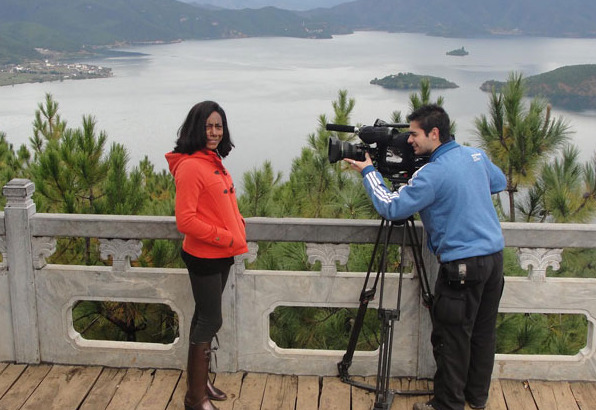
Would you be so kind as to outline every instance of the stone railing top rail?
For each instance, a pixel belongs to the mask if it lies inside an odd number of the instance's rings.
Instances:
[[[182,235],[176,230],[175,217],[157,216],[106,215],[37,213],[31,219],[31,229],[34,236],[63,236],[133,239],[180,239]],[[247,236],[249,241],[276,241],[330,243],[374,243],[380,222],[375,220],[293,218],[276,218],[255,217],[247,219]],[[516,247],[564,248],[575,247],[596,247],[596,224],[568,224],[501,222],[507,246]],[[401,235],[393,235],[393,242],[400,242]],[[4,224],[0,224],[0,235],[4,235]],[[418,233],[422,232],[421,224],[416,222]],[[0,212],[0,220],[5,215]]]

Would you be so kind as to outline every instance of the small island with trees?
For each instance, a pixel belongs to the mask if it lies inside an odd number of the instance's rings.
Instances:
[[[426,75],[418,75],[411,73],[400,73],[387,76],[380,79],[376,78],[370,81],[370,84],[380,85],[384,88],[390,89],[411,90],[419,89],[421,81],[425,79],[429,81],[432,89],[443,89],[458,88],[458,85],[443,78]]]
[[[531,97],[544,97],[554,106],[574,111],[591,110],[596,109],[596,64],[586,64],[580,65],[564,66],[548,72],[528,77],[523,79],[524,90],[527,95]],[[491,80],[483,83],[479,89],[489,92],[493,90],[498,93],[503,91],[506,82]]]
[[[452,50],[447,52],[446,51],[446,55],[453,56],[466,56],[470,53],[462,46],[461,48]]]

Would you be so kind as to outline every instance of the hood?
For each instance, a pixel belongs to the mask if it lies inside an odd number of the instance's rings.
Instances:
[[[196,152],[192,154],[169,152],[165,154],[166,161],[168,162],[169,168],[170,173],[174,176],[176,175],[176,172],[180,164],[187,160],[192,159],[196,159],[211,162],[215,164],[220,167],[222,167],[221,160],[219,156],[216,152],[209,150],[202,150]]]

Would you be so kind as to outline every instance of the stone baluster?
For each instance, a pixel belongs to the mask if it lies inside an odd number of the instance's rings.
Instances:
[[[138,240],[108,239],[100,239],[100,255],[102,259],[106,260],[112,257],[112,270],[118,272],[124,272],[131,268],[131,264],[130,262],[138,259],[142,252],[142,242]]]
[[[518,254],[521,267],[528,271],[528,276],[531,281],[540,282],[544,282],[546,279],[546,271],[549,266],[556,270],[560,268],[562,249],[530,248],[519,248]]]
[[[337,271],[336,261],[343,265],[345,265],[348,261],[350,250],[349,244],[332,244],[306,243],[306,252],[308,256],[308,263],[313,264],[317,261],[321,261],[321,274],[324,276],[332,276],[336,275]]]

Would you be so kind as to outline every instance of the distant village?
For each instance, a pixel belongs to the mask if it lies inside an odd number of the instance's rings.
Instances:
[[[19,64],[9,64],[0,66],[0,86],[12,85],[24,83],[55,81],[78,79],[106,78],[112,76],[112,72],[111,68],[81,63],[68,63],[54,62],[47,60],[42,61],[35,61]]]

